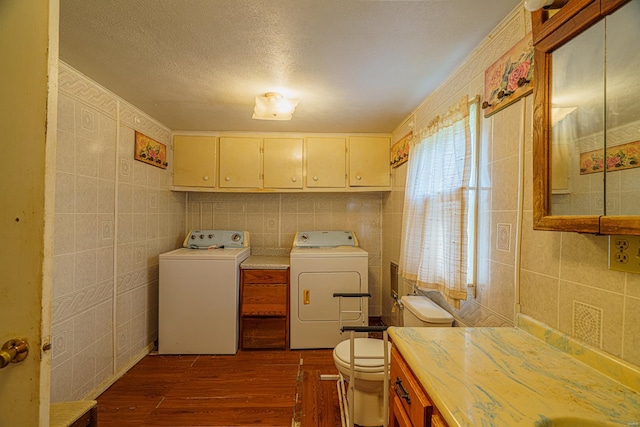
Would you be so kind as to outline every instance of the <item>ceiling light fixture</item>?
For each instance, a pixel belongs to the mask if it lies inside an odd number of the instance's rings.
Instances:
[[[541,8],[548,8],[555,9],[560,8],[568,2],[565,0],[562,1],[558,0],[524,0],[524,8],[529,11],[535,11]]]
[[[297,99],[289,99],[278,93],[274,92],[268,92],[263,96],[257,96],[255,100],[255,106],[252,118],[262,120],[291,120],[294,111],[299,102]]]

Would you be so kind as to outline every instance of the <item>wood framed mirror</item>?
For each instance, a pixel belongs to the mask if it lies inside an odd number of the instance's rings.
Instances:
[[[581,232],[599,234],[640,234],[640,166],[640,98],[640,59],[636,47],[640,40],[640,0],[568,0],[560,9],[532,11],[532,24],[535,54],[533,137],[533,201],[534,229]]]

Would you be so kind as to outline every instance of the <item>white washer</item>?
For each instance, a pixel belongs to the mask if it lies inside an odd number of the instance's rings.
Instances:
[[[341,341],[339,326],[339,300],[332,295],[339,292],[368,293],[368,253],[359,247],[354,233],[349,231],[301,231],[296,234],[294,245],[290,254],[290,280],[291,284],[290,313],[290,349],[333,348]],[[348,314],[343,317],[343,326],[368,326],[368,303],[365,298],[343,299],[343,310],[361,311],[361,314]]]
[[[158,350],[159,354],[235,354],[238,348],[239,314],[239,266],[250,254],[248,232],[221,230],[192,230],[185,240],[184,247],[159,255],[159,327]]]

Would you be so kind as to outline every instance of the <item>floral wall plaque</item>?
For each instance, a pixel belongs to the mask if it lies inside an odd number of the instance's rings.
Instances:
[[[580,154],[580,175],[595,173],[604,171],[605,163],[607,172],[640,167],[638,156],[640,153],[640,141],[638,141],[607,148],[607,155],[605,160],[604,149],[600,149],[587,152]]]
[[[533,47],[532,34],[528,34],[485,71],[484,98],[482,105],[485,118],[511,104],[520,98],[532,92],[533,88]]]
[[[413,135],[413,131],[411,131],[397,142],[391,147],[391,161],[390,163],[392,168],[397,167],[402,164],[408,160],[409,150],[409,146]]]
[[[137,131],[135,133],[135,151],[134,158],[139,161],[153,165],[160,168],[165,169],[168,165],[166,158],[166,146],[163,144]]]

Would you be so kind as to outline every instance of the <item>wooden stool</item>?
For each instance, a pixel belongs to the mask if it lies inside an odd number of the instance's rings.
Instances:
[[[53,403],[50,407],[50,427],[95,427],[98,425],[97,418],[97,401],[93,400],[87,401],[77,401]]]

